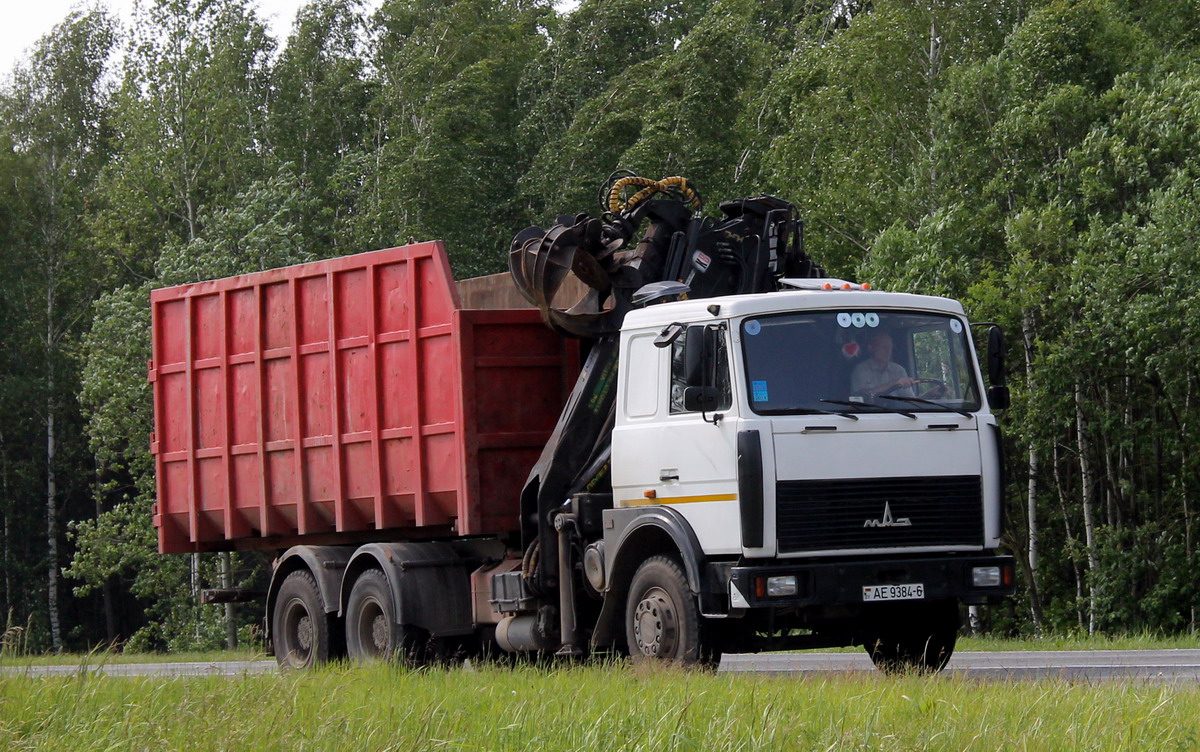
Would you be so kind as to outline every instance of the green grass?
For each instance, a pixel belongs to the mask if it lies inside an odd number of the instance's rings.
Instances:
[[[0,748],[16,750],[124,749],[191,750],[621,750],[1195,750],[1200,743],[1200,686],[1134,683],[984,682],[952,677],[888,677],[877,674],[802,679],[727,675],[670,668],[618,664],[546,670],[528,667],[409,671],[381,666],[358,668],[338,666],[315,672],[225,678],[0,678]]]

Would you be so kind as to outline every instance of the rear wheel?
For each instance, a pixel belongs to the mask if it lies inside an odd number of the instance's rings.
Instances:
[[[272,637],[277,661],[282,668],[308,668],[328,661],[330,654],[331,629],[330,620],[324,609],[316,582],[308,570],[299,570],[289,574],[283,581],[275,601],[272,618]]]
[[[396,624],[396,612],[390,587],[383,572],[377,569],[370,569],[363,572],[354,583],[347,605],[346,616],[346,643],[349,657],[357,663],[378,660],[403,660],[419,664],[422,657],[424,642],[416,628]]]
[[[657,659],[685,663],[693,663],[701,659],[700,616],[697,600],[688,587],[685,574],[677,561],[664,556],[656,556],[648,559],[640,565],[631,582],[626,604],[625,616],[626,638],[630,654],[635,658]]]
[[[887,604],[874,610],[865,647],[876,667],[888,673],[902,673],[906,672],[929,673],[940,671],[945,667],[954,651],[960,621],[957,600],[947,600],[916,604]]]

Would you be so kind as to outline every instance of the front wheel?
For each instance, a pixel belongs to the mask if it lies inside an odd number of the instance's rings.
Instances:
[[[631,582],[625,608],[626,639],[631,657],[693,663],[701,659],[700,616],[697,600],[688,586],[685,574],[677,561],[664,556],[654,556],[641,563]]]
[[[346,612],[346,640],[348,656],[355,662],[366,662],[378,660],[402,660],[412,663],[419,663],[422,657],[423,642],[419,637],[415,628],[404,626],[396,623],[396,613],[390,587],[383,572],[377,569],[370,569],[363,572],[354,583],[348,600]]]
[[[872,609],[865,647],[876,667],[888,673],[935,673],[945,667],[954,651],[960,620],[957,600],[951,600],[911,604],[882,604]]]

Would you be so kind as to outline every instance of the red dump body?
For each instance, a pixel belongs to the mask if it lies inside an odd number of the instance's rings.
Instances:
[[[156,460],[158,502],[155,518],[161,553],[280,547],[300,543],[345,543],[454,534],[473,535],[517,530],[520,488],[554,426],[579,362],[569,342],[546,328],[535,310],[463,310],[441,243],[423,243],[241,276],[157,290],[152,293],[153,356],[148,373],[154,391],[155,431],[150,443]]]

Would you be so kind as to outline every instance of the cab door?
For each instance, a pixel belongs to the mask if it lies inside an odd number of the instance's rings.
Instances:
[[[654,347],[654,333],[632,336],[623,350],[620,383],[621,407],[613,437],[614,504],[620,507],[656,505],[670,506],[690,523],[704,551],[709,554],[742,553],[737,496],[737,436],[739,420],[734,403],[728,330],[719,327],[708,383],[716,388],[715,400],[704,409],[688,409],[684,400],[689,347],[697,347],[701,337],[680,336],[665,347]],[[697,324],[690,329],[714,325]]]

